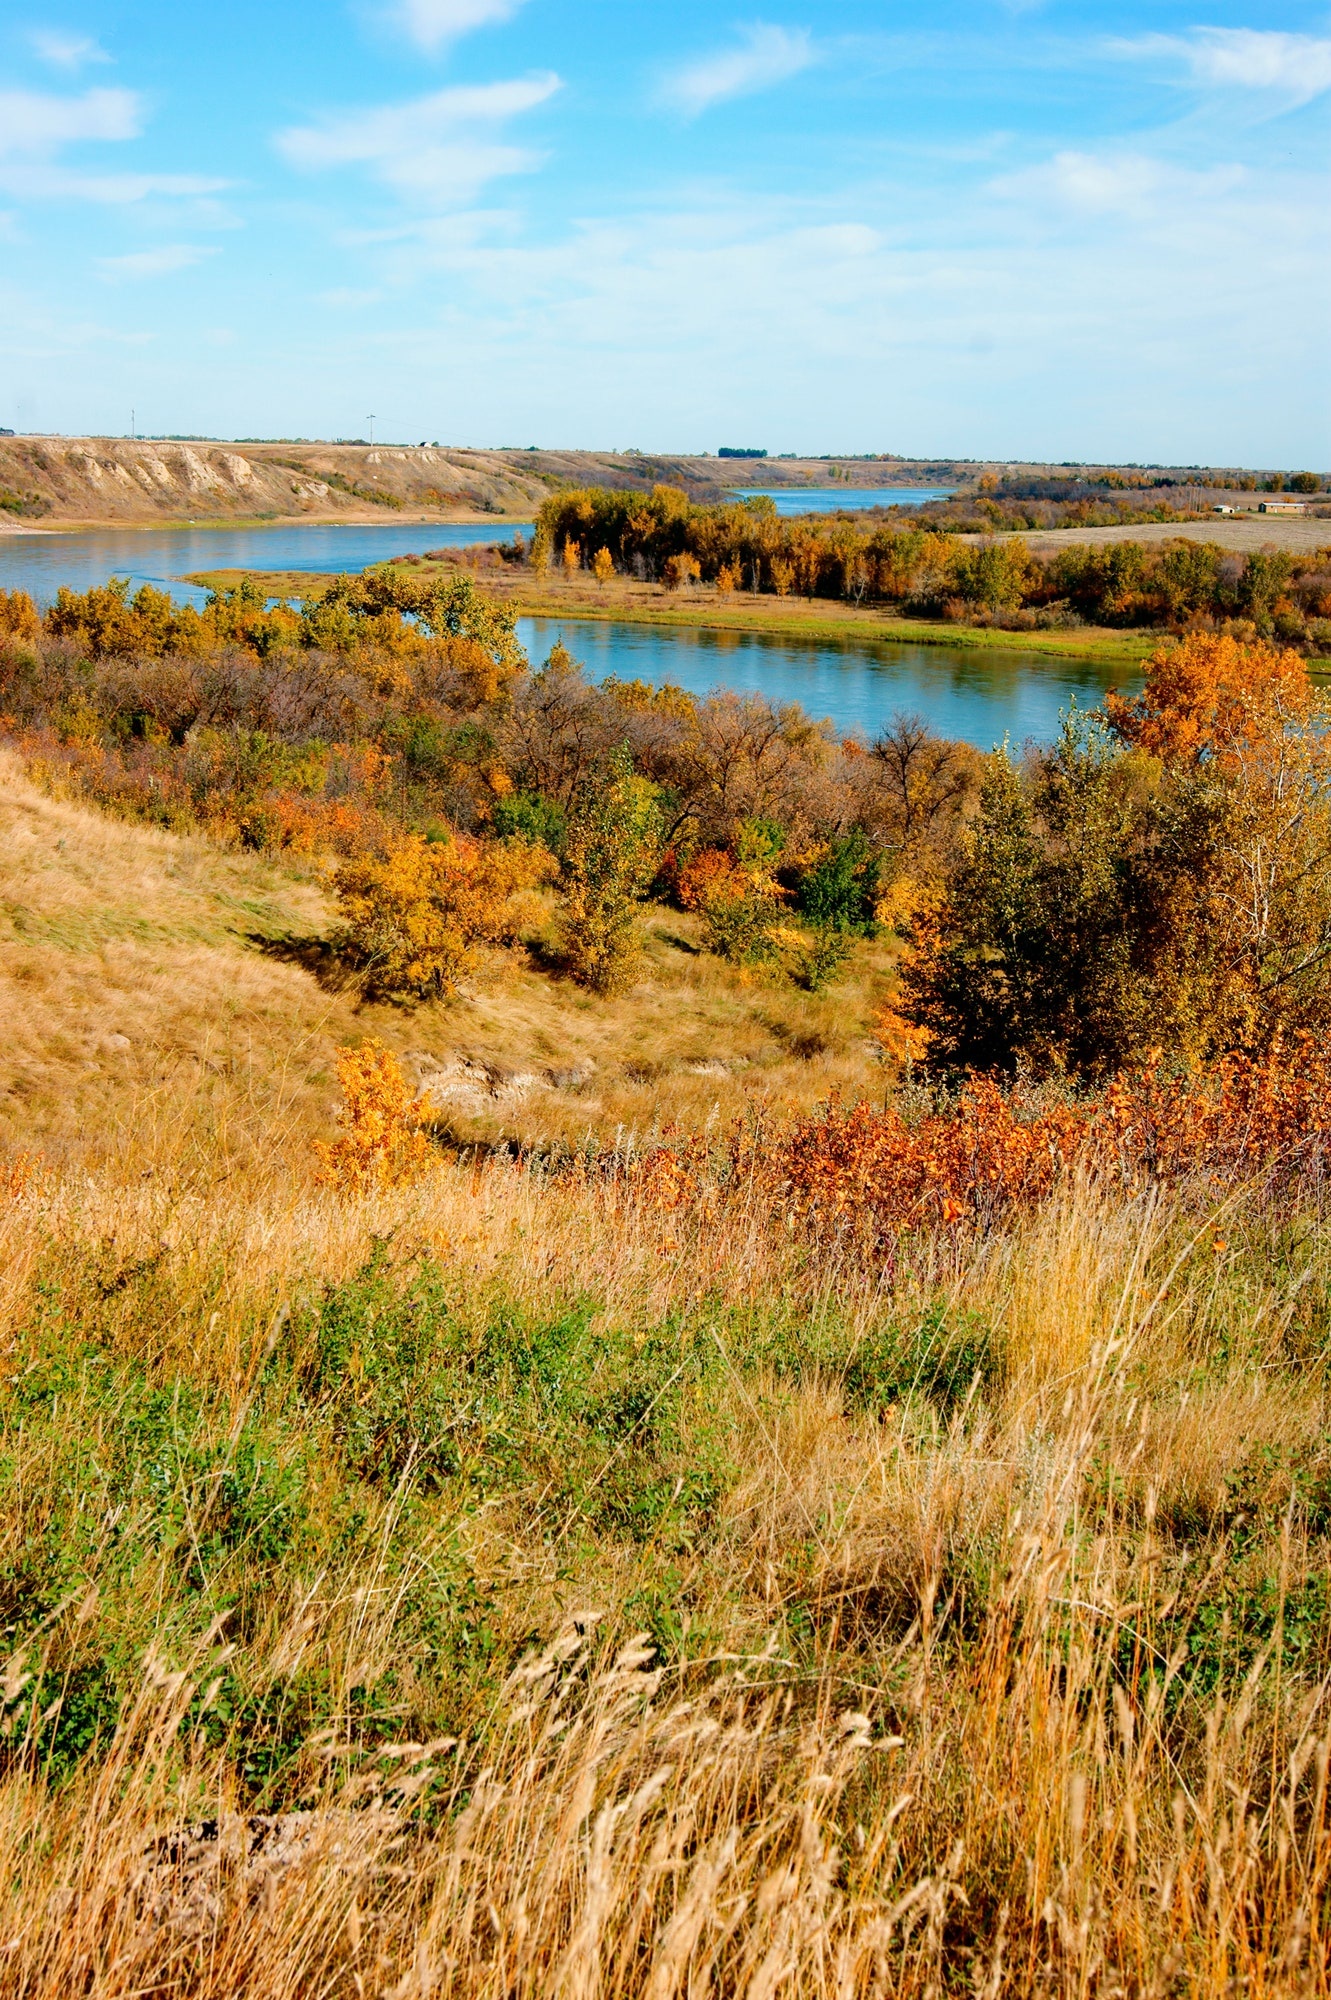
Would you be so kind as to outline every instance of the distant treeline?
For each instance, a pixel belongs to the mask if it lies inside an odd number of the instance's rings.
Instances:
[[[770,499],[698,505],[676,488],[658,486],[650,495],[602,488],[567,491],[551,497],[541,508],[529,560],[538,572],[555,563],[685,587],[697,579],[722,589],[887,604],[910,613],[1052,629],[1084,623],[1121,627],[1219,629],[1241,638],[1274,637],[1308,651],[1331,652],[1331,548],[1306,555],[1262,551],[1243,556],[1213,544],[1181,539],[1150,547],[1135,542],[1071,547],[1041,558],[1017,535],[974,544],[917,522],[881,522],[847,515],[781,518]]]

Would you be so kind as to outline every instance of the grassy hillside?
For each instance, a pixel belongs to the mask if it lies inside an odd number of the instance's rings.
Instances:
[[[1331,1261],[1314,1154],[1294,1180],[1206,1163],[1181,1178],[1139,1165],[1057,1179],[1039,1200],[890,1231],[719,1143],[732,1113],[885,1091],[864,1039],[885,965],[870,952],[834,999],[813,1002],[693,955],[687,919],[658,913],[640,988],[605,1002],[533,974],[523,947],[491,963],[484,994],[411,1011],[360,1007],[323,970],[328,911],[315,873],[109,820],[37,792],[9,765],[3,779],[4,1152],[0,1185],[0,1593],[4,1614],[0,1843],[7,1894],[0,1987],[18,1994],[344,1994],[1326,1994],[1331,1544],[1327,1307]],[[450,1105],[441,1137],[593,1135],[581,1165],[439,1151],[416,1186],[333,1191],[312,1144],[335,1133],[334,1047],[369,1033],[441,1065],[459,1050],[542,1080]],[[618,1130],[675,1118],[712,1140],[639,1171]]]
[[[276,862],[108,819],[37,790],[10,757],[0,767],[0,1004],[9,1030],[0,1054],[0,1141],[71,1161],[106,1161],[132,1136],[177,1158],[190,1147],[221,1148],[236,1167],[284,1148],[298,1156],[332,1118],[334,1047],[370,1034],[382,1038],[433,1093],[439,1137],[465,1145],[509,1141],[538,1149],[631,1129],[645,1135],[666,1121],[733,1117],[752,1099],[805,1106],[834,1088],[856,1094],[880,1086],[881,1070],[868,1028],[886,979],[889,947],[863,945],[853,976],[817,1000],[701,952],[697,917],[658,909],[647,919],[644,975],[618,1000],[600,1000],[545,971],[547,935],[538,923],[529,950],[495,952],[456,1001],[411,1009],[363,1003],[325,950],[335,917],[317,868]]]

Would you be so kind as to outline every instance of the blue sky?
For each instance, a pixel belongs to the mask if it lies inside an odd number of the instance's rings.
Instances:
[[[225,435],[365,435],[456,443],[701,450],[732,442],[788,450],[1330,466],[1331,10],[1290,1],[937,0],[927,9],[874,0],[723,8],[690,0],[238,0],[206,7],[153,0],[0,1],[0,425],[81,432],[191,432]]]

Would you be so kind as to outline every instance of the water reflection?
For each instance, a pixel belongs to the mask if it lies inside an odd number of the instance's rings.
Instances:
[[[1141,678],[1130,669],[1007,649],[896,643],[858,638],[852,642],[805,641],[730,631],[687,630],[570,619],[520,619],[519,636],[534,662],[543,661],[558,638],[597,678],[641,679],[656,685],[671,682],[700,695],[721,684],[799,705],[814,716],[828,718],[838,730],[875,735],[897,712],[919,713],[940,733],[988,749],[1007,736],[1017,745],[1028,739],[1049,740],[1058,730],[1060,713],[1074,700],[1081,709],[1095,707],[1110,686],[1136,688]]]

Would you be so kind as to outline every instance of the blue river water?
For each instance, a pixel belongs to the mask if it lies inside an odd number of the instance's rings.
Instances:
[[[1097,705],[1109,685],[1138,686],[1129,670],[998,647],[906,644],[868,636],[834,642],[596,620],[521,619],[518,634],[534,663],[541,663],[559,637],[595,678],[638,678],[703,694],[723,685],[798,705],[840,730],[873,736],[897,714],[919,714],[939,733],[987,749],[1007,736],[1014,743],[1052,738],[1070,701],[1085,709]],[[167,589],[179,600],[202,604],[207,593],[180,580],[186,573],[221,568],[359,571],[393,555],[511,538],[514,524],[444,526],[400,523],[360,526],[321,523],[286,527],[113,530],[0,536],[0,589],[25,589],[44,607],[63,583],[81,591],[116,574]]]
[[[359,525],[321,522],[288,526],[237,528],[109,529],[0,536],[0,589],[25,589],[45,609],[62,584],[81,591],[115,576],[128,576],[134,588],[145,582],[170,591],[175,600],[203,607],[208,592],[180,580],[193,572],[238,568],[357,572],[396,555],[510,540],[517,531],[530,539],[533,525],[505,522],[501,525],[394,523]]]
[[[801,515],[848,511],[862,511],[876,507],[915,506],[950,497],[954,489],[909,487],[862,488],[836,486],[827,488],[752,488],[737,490],[735,497],[743,499],[761,497],[773,498],[778,516],[788,518]]]
[[[1097,706],[1110,685],[1136,690],[1141,679],[1127,670],[1109,671],[1095,663],[1020,651],[858,639],[837,643],[703,629],[683,629],[594,620],[527,618],[519,620],[518,635],[532,661],[540,664],[559,639],[595,678],[642,679],[654,685],[672,683],[698,695],[724,686],[800,706],[813,717],[830,720],[839,732],[873,737],[897,715],[923,716],[938,733],[988,750],[1008,736],[1015,747],[1028,740],[1048,741],[1058,732],[1060,714],[1074,702],[1083,711]]]

